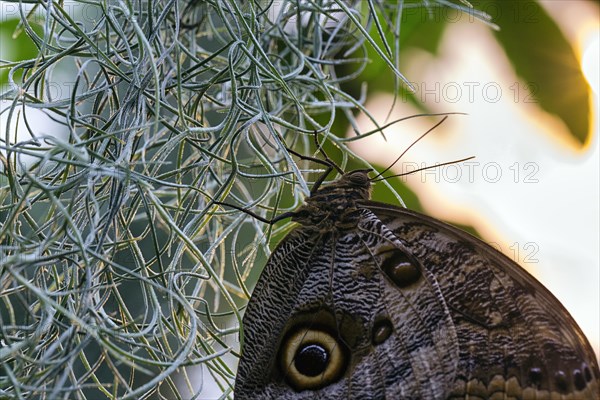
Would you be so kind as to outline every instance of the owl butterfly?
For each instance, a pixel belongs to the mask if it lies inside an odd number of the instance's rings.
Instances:
[[[600,399],[600,374],[595,354],[582,332],[568,312],[550,292],[512,260],[473,236],[438,220],[403,208],[370,200],[370,170],[356,170],[342,175],[337,181],[314,190],[298,210],[286,215],[299,224],[275,248],[256,285],[243,319],[244,341],[234,391],[235,400],[282,399]]]

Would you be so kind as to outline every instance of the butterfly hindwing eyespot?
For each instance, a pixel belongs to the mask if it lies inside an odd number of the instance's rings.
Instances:
[[[338,380],[344,372],[347,365],[347,353],[342,342],[325,330],[311,327],[295,327],[286,336],[281,346],[279,354],[279,364],[282,374],[294,389],[298,391],[318,389]]]
[[[404,251],[396,247],[394,247],[382,254],[383,260],[381,264],[381,269],[395,285],[401,288],[407,287],[417,282],[422,277],[421,269],[417,261],[411,256]]]
[[[374,324],[372,331],[372,342],[375,346],[379,345],[383,343],[390,337],[393,332],[393,326],[391,321],[387,318],[379,318]]]

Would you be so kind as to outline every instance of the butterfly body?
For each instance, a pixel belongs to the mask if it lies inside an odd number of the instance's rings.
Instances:
[[[549,292],[516,264],[478,239],[439,221],[405,209],[369,201],[370,182],[366,171],[353,171],[312,194],[292,218],[301,225],[284,238],[272,254],[256,286],[244,317],[244,344],[235,387],[235,399],[596,399],[600,397],[598,364],[589,344],[569,314]]]

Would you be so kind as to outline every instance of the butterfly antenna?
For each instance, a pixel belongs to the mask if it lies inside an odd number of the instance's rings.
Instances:
[[[325,160],[319,160],[322,164],[327,166],[327,168],[315,182],[311,190],[311,195],[317,192],[319,188],[329,174],[333,169],[337,170],[340,174],[344,175],[344,172],[341,167],[340,167],[332,160],[329,157],[322,147],[318,140],[317,132],[315,129],[314,134],[314,139],[316,147],[323,156]]]
[[[286,147],[287,151],[303,160],[308,160],[325,166],[326,169],[319,177],[315,182],[311,190],[311,195],[315,193],[319,188],[331,171],[335,169],[341,174],[345,174],[343,170],[329,158],[318,141],[317,136],[317,132],[315,129],[314,133],[315,143],[317,148],[319,152],[323,155],[324,159],[321,159],[314,157],[304,155],[290,148]]]
[[[332,169],[334,168],[335,164],[331,163],[326,160],[322,160],[315,157],[307,156],[300,153],[292,149],[286,147],[286,150],[292,154],[303,160],[306,160],[314,162],[323,165]]]
[[[425,170],[441,167],[447,165],[464,162],[475,158],[475,156],[471,156],[469,157],[457,160],[446,162],[440,164],[432,165],[424,167],[411,171],[398,174],[385,177],[375,177],[369,181],[373,182],[385,180],[391,178],[404,176],[408,175]]]
[[[272,225],[284,219],[290,218],[295,216],[298,214],[293,211],[280,214],[273,218],[269,219],[265,218],[246,208],[238,206],[234,204],[213,200],[212,204],[220,206],[225,206],[230,207],[249,215],[255,219],[267,224]]]
[[[436,124],[424,133],[405,149],[395,161],[385,169],[375,176],[375,177],[369,180],[374,181],[383,180],[379,179],[382,175],[393,167],[411,148],[422,139],[431,132],[443,123],[449,116],[445,116],[441,121]],[[417,171],[412,171],[415,172]],[[399,175],[394,175],[397,176]],[[382,178],[385,179],[387,178]]]
[[[322,148],[320,144],[317,139],[317,131],[314,131],[315,145],[319,152],[323,155],[324,159],[321,159],[314,157],[304,155],[288,147],[285,147],[287,151],[301,159],[311,161],[323,165],[327,167],[331,170],[336,169],[340,174],[344,174],[344,171],[331,160]]]
[[[321,153],[325,160],[321,160],[322,162],[323,163],[337,170],[340,174],[344,174],[345,173],[327,154],[319,142],[318,139],[317,131],[315,129],[314,134],[314,139],[317,150]]]

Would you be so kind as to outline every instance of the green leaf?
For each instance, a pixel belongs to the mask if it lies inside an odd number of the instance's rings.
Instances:
[[[0,22],[0,59],[4,65],[0,65],[0,85],[4,85],[8,83],[8,77],[11,66],[5,63],[11,63],[34,58],[38,55],[38,50],[33,41],[27,35],[23,29],[17,27],[20,21],[17,19],[11,19]],[[14,74],[14,80],[19,80],[23,74],[21,69]]]
[[[578,60],[572,47],[555,22],[537,2],[529,2],[497,0],[483,3],[479,8],[490,13],[495,23],[500,26],[500,30],[495,32],[497,40],[503,47],[518,76],[526,82],[532,91],[532,101],[537,102],[542,109],[557,116],[565,123],[574,139],[582,145],[587,141],[590,130],[590,89],[584,77]]]

